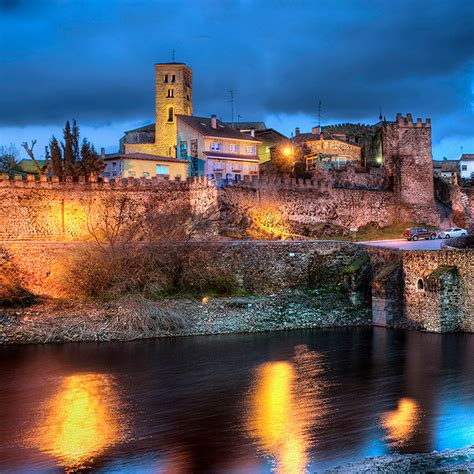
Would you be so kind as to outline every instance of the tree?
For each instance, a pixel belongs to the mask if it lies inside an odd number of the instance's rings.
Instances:
[[[37,170],[38,174],[43,174],[44,170],[44,169],[38,162],[35,157],[34,152],[34,147],[37,141],[32,139],[31,143],[31,147],[27,142],[22,142],[22,146],[30,157],[34,164]]]
[[[52,168],[52,172],[53,176],[63,177],[63,161],[61,147],[58,141],[54,135],[50,140],[49,147],[51,156]]]
[[[71,144],[72,154],[74,158],[75,163],[77,163],[80,159],[80,133],[78,125],[76,120],[74,118],[71,133]]]
[[[290,175],[294,177],[301,178],[309,177],[306,171],[306,161],[305,156],[308,152],[306,145],[297,145],[290,143],[283,143],[276,146],[272,149],[271,158],[271,162],[273,167],[277,173]]]
[[[9,146],[3,145],[0,146],[0,171],[9,171],[14,168],[19,157],[19,151],[12,142]]]
[[[61,145],[63,150],[64,166],[64,174],[67,176],[74,176],[76,173],[76,162],[74,154],[75,150],[74,151],[75,146],[73,142],[75,139],[71,130],[71,126],[69,121],[67,121],[63,130],[63,136],[64,140]]]
[[[103,170],[105,165],[101,157],[96,151],[94,147],[85,137],[82,142],[80,153],[80,166],[81,174],[85,176],[98,176]]]

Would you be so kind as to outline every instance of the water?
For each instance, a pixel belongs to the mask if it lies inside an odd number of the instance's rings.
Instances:
[[[0,347],[0,471],[45,472],[91,468],[105,472],[271,472],[294,473],[321,470],[365,457],[395,452],[407,453],[460,448],[474,443],[474,335],[440,335],[373,329],[349,329],[345,330],[312,330],[263,334],[196,337],[104,344],[86,343],[38,346]]]

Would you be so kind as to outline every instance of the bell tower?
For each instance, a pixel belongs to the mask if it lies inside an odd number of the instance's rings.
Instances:
[[[176,157],[175,148],[177,144],[177,133],[176,114],[192,115],[192,70],[183,63],[172,63],[161,63],[155,64],[156,91],[156,113],[155,136],[155,146],[157,154],[163,156]]]

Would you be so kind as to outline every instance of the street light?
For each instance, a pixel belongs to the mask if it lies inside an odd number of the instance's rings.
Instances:
[[[295,169],[294,148],[293,141],[291,141],[291,145],[283,148],[283,154],[288,157],[291,157],[292,174],[294,175]],[[293,134],[292,137],[293,139]]]

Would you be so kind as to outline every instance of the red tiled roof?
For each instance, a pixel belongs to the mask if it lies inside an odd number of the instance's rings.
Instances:
[[[259,159],[257,155],[250,155],[240,154],[226,153],[210,151],[204,151],[203,153],[209,158],[223,159],[234,160],[258,161]]]
[[[139,153],[117,153],[115,154],[109,154],[105,156],[105,160],[129,159],[144,160],[156,161],[167,162],[173,162],[190,163],[186,160],[180,159],[175,158],[149,154]]]
[[[463,154],[460,159],[463,161],[473,161],[474,159],[474,154]]]
[[[175,116],[204,136],[210,137],[234,139],[238,140],[253,141],[260,143],[260,141],[248,134],[239,131],[218,120],[217,121],[217,128],[211,128],[211,118],[190,116],[178,114]]]

